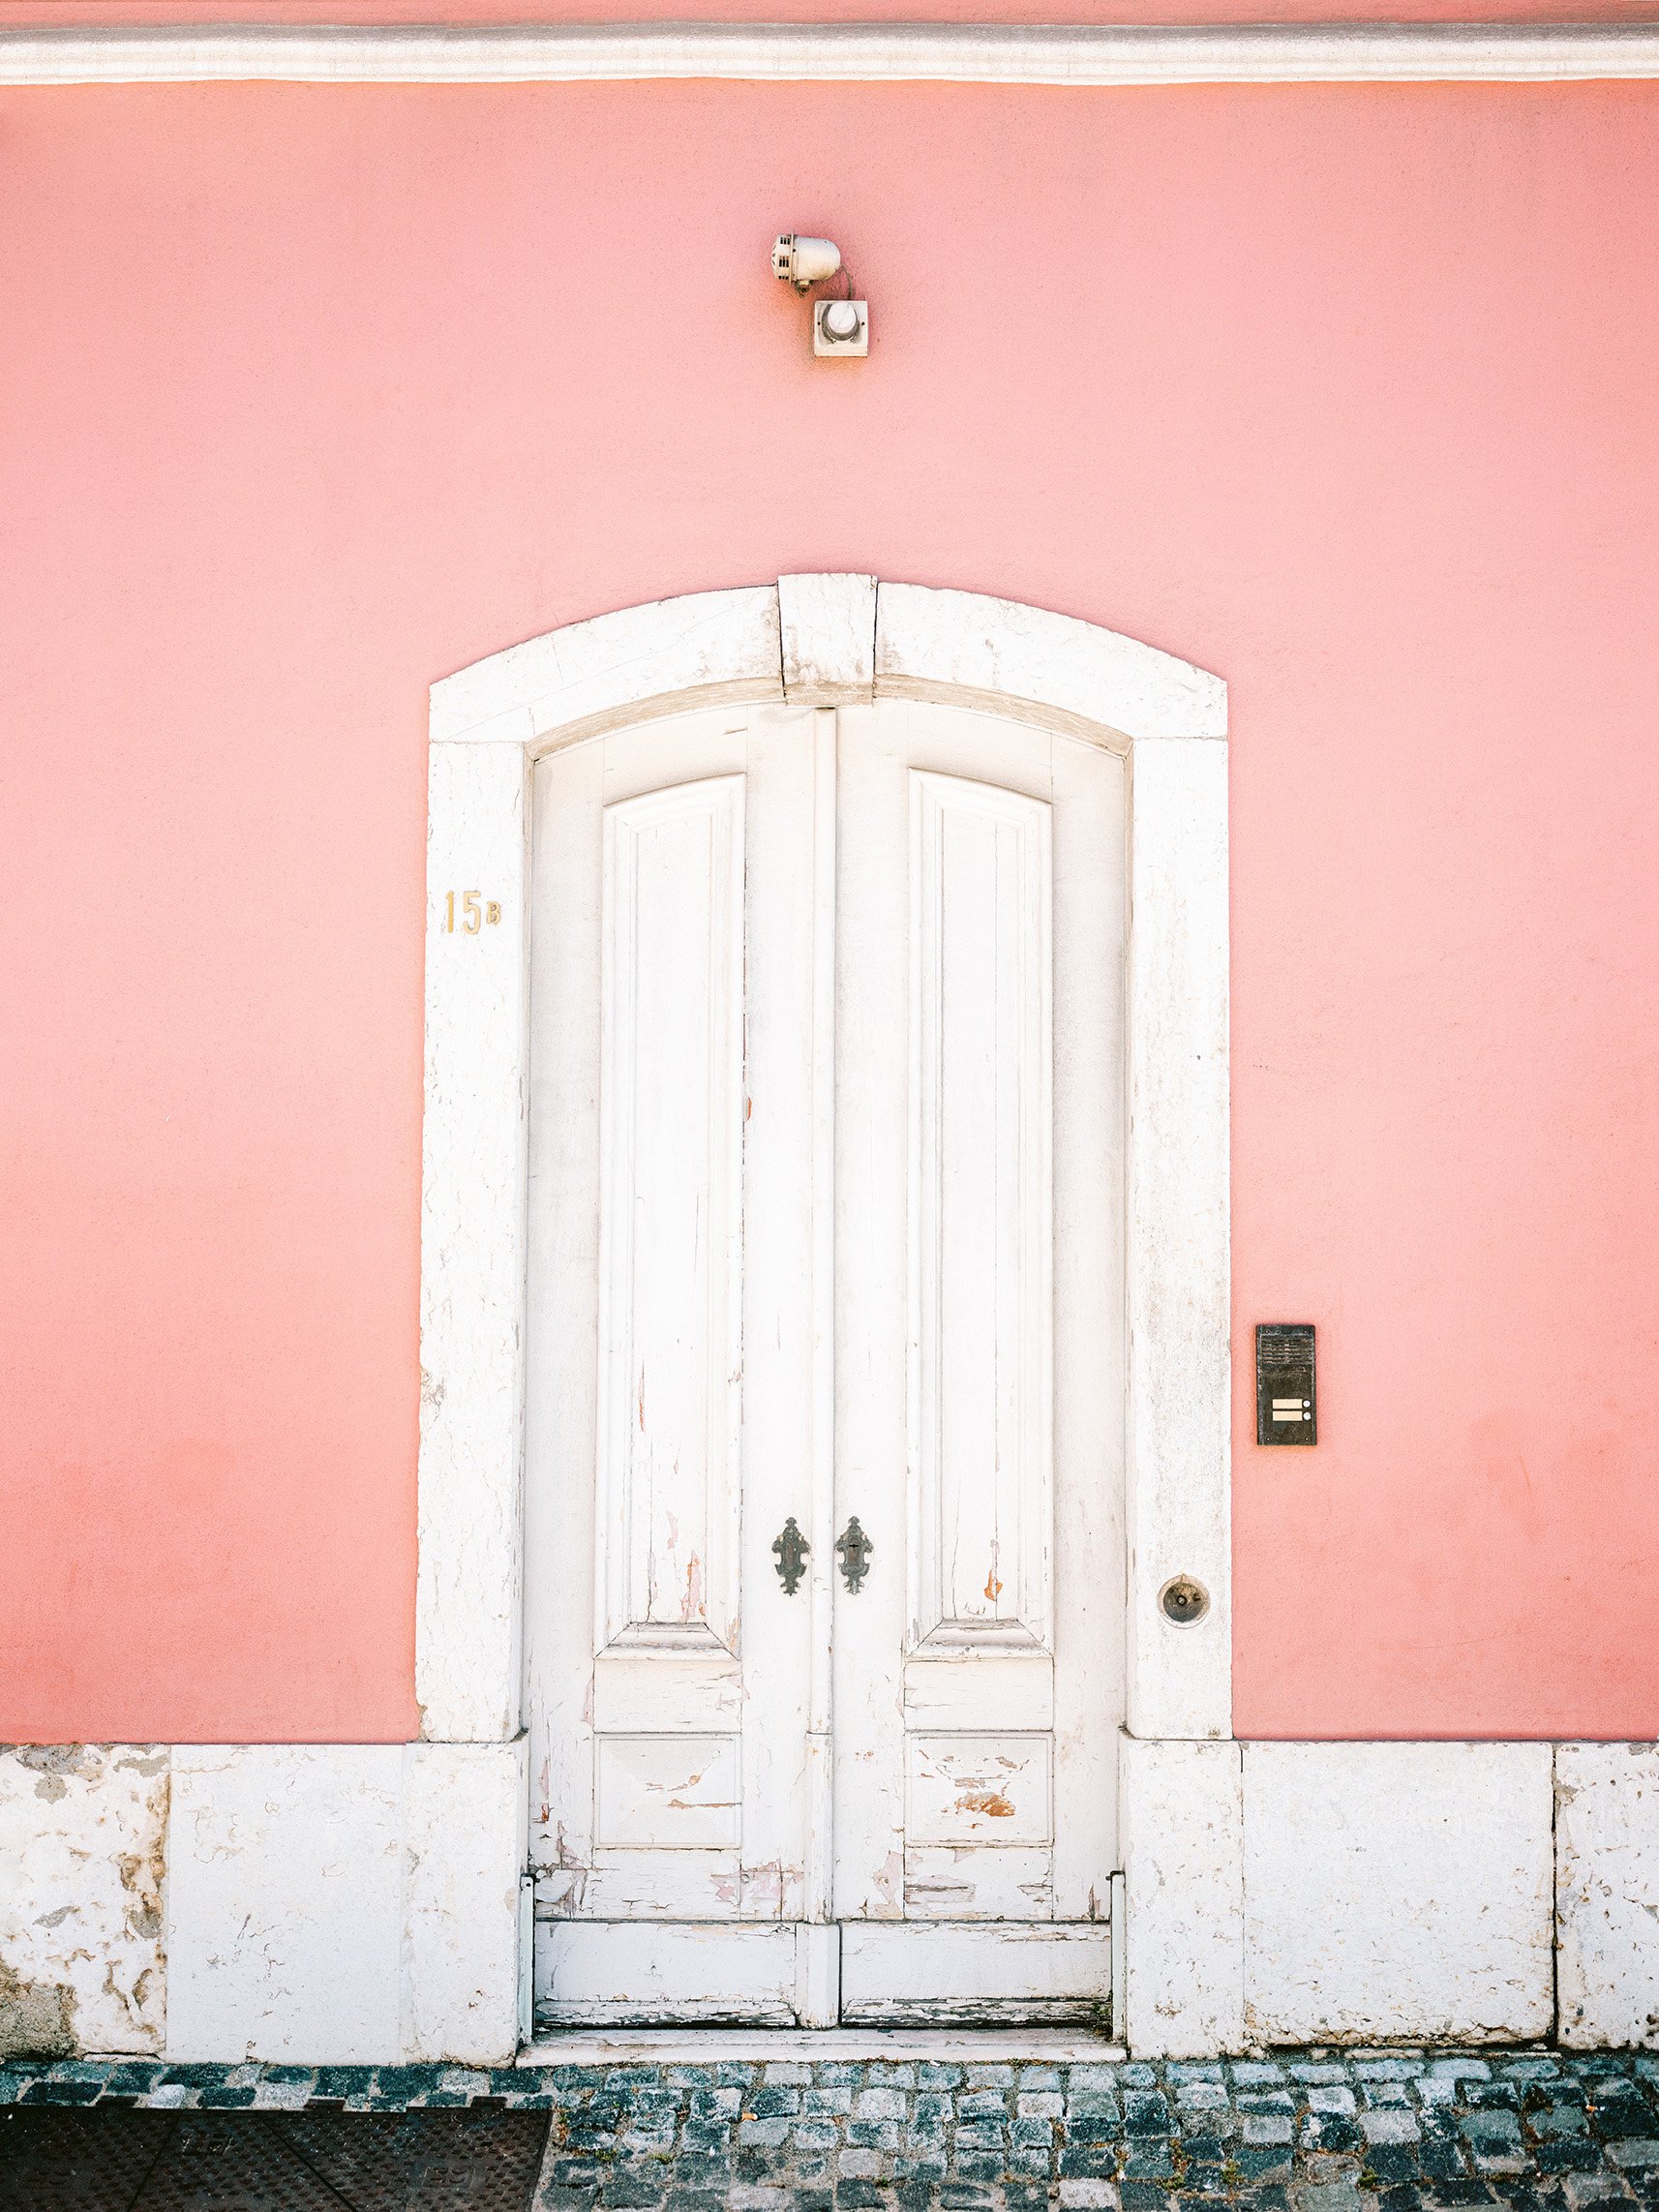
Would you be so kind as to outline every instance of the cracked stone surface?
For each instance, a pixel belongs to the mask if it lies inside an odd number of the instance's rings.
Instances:
[[[1295,2212],[1404,2212],[1484,2204],[1580,2212],[1614,2201],[1659,2204],[1659,2059],[1644,2053],[1394,2049],[1282,2052],[1262,2060],[1071,2065],[862,2061],[636,2065],[506,2070],[175,2065],[147,2060],[13,2063],[0,2069],[0,2212],[133,2212],[221,2203],[227,2158],[240,2173],[238,2206],[298,2204],[273,2178],[288,2156],[327,2182],[331,2203],[489,2212],[1031,2212],[1053,2205],[1144,2212],[1224,2204]]]

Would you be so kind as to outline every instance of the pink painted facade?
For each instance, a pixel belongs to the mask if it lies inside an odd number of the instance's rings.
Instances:
[[[10,1393],[3,1734],[14,1738],[398,1739],[411,1730],[425,687],[450,668],[558,622],[683,590],[835,566],[1002,592],[1101,621],[1223,672],[1232,689],[1236,1722],[1248,1736],[1659,1734],[1659,1646],[1632,1632],[1659,1542],[1659,907],[1650,844],[1658,439],[1650,253],[1659,109],[1647,86],[1055,90],[702,86],[485,89],[191,87],[7,96],[11,954],[6,970]],[[867,367],[827,376],[764,262],[769,230],[787,220],[838,235],[879,317]],[[1250,1325],[1290,1308],[1321,1324],[1325,1439],[1305,1458],[1254,1448]],[[942,221],[962,243],[948,270],[928,251]]]
[[[1223,676],[1230,689],[1234,1732],[1240,1739],[1656,1739],[1659,1644],[1645,1629],[1659,1535],[1659,751],[1657,744],[1659,84],[1647,82],[1060,88],[946,84],[119,85],[0,92],[7,953],[0,969],[5,1084],[0,1740],[399,1744],[420,1732],[414,1676],[427,686],[510,643],[613,609],[805,571],[856,570],[1025,601],[1138,638]],[[819,365],[766,255],[780,227],[834,235],[873,308],[869,361]],[[1319,1324],[1322,1437],[1313,1453],[1255,1447],[1252,1325],[1282,1317]],[[1080,21],[1087,8],[1034,4],[898,10],[899,15]],[[169,6],[77,7],[83,23],[179,21]],[[282,5],[262,19],[345,21],[352,12]],[[72,17],[7,4],[8,25]]]

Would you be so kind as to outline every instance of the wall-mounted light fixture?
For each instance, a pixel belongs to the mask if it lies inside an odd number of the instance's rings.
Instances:
[[[844,271],[839,248],[831,240],[790,234],[778,234],[772,250],[771,264],[774,275],[804,297],[815,286],[844,274],[847,295],[814,302],[813,328],[814,354],[821,357],[867,355],[869,328],[868,301],[853,297],[850,272]]]

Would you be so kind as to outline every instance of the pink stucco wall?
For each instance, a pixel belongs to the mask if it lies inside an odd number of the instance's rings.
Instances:
[[[0,100],[0,421],[5,424],[3,1096],[0,1738],[395,1738],[411,1730],[425,697],[430,679],[557,622],[667,593],[841,566],[1008,594],[1112,624],[1226,675],[1233,700],[1237,1721],[1246,1734],[1659,1734],[1659,1643],[1645,1629],[1659,1533],[1659,748],[1655,734],[1659,86],[1064,92],[689,86],[423,91],[259,87],[14,94]],[[817,368],[766,254],[779,226],[834,233],[875,306],[868,364]],[[1251,1439],[1250,1324],[1311,1318],[1321,1326],[1323,1440],[1315,1453],[1258,1452]]]

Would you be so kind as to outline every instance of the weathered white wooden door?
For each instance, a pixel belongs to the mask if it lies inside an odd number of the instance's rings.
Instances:
[[[1072,2019],[1098,2015],[1107,1997],[1123,1602],[1121,1222],[1125,795],[1123,763],[1080,741],[954,709],[896,701],[853,710],[713,710],[587,742],[542,761],[535,781],[527,1619],[538,2016],[545,2021]]]

